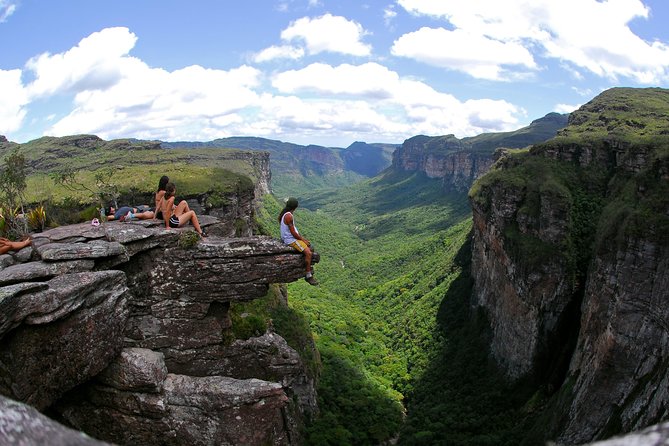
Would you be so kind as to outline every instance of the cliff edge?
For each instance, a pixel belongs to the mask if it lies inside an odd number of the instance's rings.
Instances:
[[[669,403],[669,226],[669,90],[659,89],[619,89],[608,90],[570,115],[569,124],[555,139],[526,150],[507,152],[470,191],[474,222],[472,269],[475,281],[472,305],[485,313],[490,330],[492,355],[511,380],[527,379],[541,389],[546,398],[540,440],[552,439],[565,444],[578,444],[645,427],[667,418]]]
[[[10,408],[0,414],[0,443],[17,438],[36,442],[45,435],[37,426],[54,432],[54,444],[98,444],[93,440],[60,427],[17,402],[25,403],[94,438],[120,444],[166,445],[199,444],[300,444],[303,422],[317,412],[314,377],[299,353],[271,329],[250,338],[236,339],[230,311],[232,304],[264,297],[273,283],[285,283],[304,277],[304,258],[270,237],[229,238],[214,236],[198,241],[189,229],[166,230],[156,221],[112,222],[96,227],[88,223],[61,227],[33,235],[33,245],[18,252],[0,256],[0,384],[0,405]],[[201,222],[211,233],[226,232],[217,218],[203,215]]]

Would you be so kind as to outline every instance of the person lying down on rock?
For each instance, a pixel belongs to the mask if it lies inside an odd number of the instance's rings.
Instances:
[[[123,206],[117,209],[112,206],[105,208],[105,215],[107,215],[107,220],[110,221],[117,220],[122,222],[125,221],[129,221],[135,219],[154,219],[154,211],[147,205],[141,205],[136,207],[127,206]]]
[[[21,241],[15,242],[5,238],[0,237],[0,255],[5,254],[10,251],[18,251],[23,248],[31,244],[31,239],[28,237],[24,237]]]

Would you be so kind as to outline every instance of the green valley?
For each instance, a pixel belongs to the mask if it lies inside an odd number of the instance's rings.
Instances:
[[[437,443],[482,444],[513,444],[516,417],[515,406],[502,398],[501,382],[486,363],[485,348],[476,333],[462,333],[470,289],[468,240],[471,227],[470,208],[465,194],[444,191],[437,180],[427,178],[421,173],[397,173],[390,170],[379,176],[337,191],[304,196],[296,213],[297,228],[314,243],[323,258],[315,269],[321,285],[315,288],[301,282],[289,285],[289,305],[308,317],[322,358],[323,367],[319,392],[322,415],[310,428],[310,444],[375,444],[392,439],[401,429],[400,444],[433,444]],[[277,237],[279,204],[271,196],[264,201],[263,225]],[[493,434],[488,424],[492,422],[497,426]]]

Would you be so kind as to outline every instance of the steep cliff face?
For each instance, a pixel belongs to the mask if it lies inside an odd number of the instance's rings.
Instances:
[[[616,89],[607,91],[570,116],[570,124],[556,139],[526,151],[505,154],[489,174],[480,179],[470,192],[474,218],[472,266],[475,279],[473,306],[482,309],[490,324],[492,355],[511,379],[530,378],[555,394],[551,402],[552,422],[542,428],[548,438],[569,444],[578,444],[618,433],[634,430],[667,418],[669,402],[667,379],[669,371],[669,287],[669,124],[669,91],[657,89]]]
[[[112,222],[96,228],[89,223],[56,228],[33,236],[33,245],[17,253],[2,255],[0,271],[0,394],[58,415],[62,420],[96,438],[120,444],[299,444],[303,420],[317,412],[314,378],[297,351],[270,328],[266,333],[246,339],[235,339],[230,312],[232,303],[265,297],[271,283],[295,281],[303,276],[304,258],[269,237],[224,238],[213,236],[193,244],[188,242],[189,229],[165,230],[159,222],[142,221],[126,223]],[[223,223],[212,217],[202,216],[201,223],[214,234]],[[0,429],[0,443],[17,433]],[[52,429],[52,424],[34,418],[33,423]],[[28,417],[28,412],[17,406],[15,412]],[[66,438],[71,434],[53,428]],[[0,413],[0,426],[7,422]]]
[[[407,140],[393,154],[392,168],[402,171],[421,171],[430,178],[441,178],[445,188],[452,188],[465,193],[475,180],[487,172],[499,155],[496,151],[502,148],[520,148],[552,138],[558,130],[566,126],[567,116],[552,113],[543,118],[536,120],[529,126],[513,132],[483,134],[475,137],[459,139],[452,135],[438,137],[416,136]]]

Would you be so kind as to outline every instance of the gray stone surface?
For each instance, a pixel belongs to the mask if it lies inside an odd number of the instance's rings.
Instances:
[[[34,407],[0,396],[0,444],[10,446],[101,446],[110,444],[92,438],[81,432],[63,426],[38,412]]]

